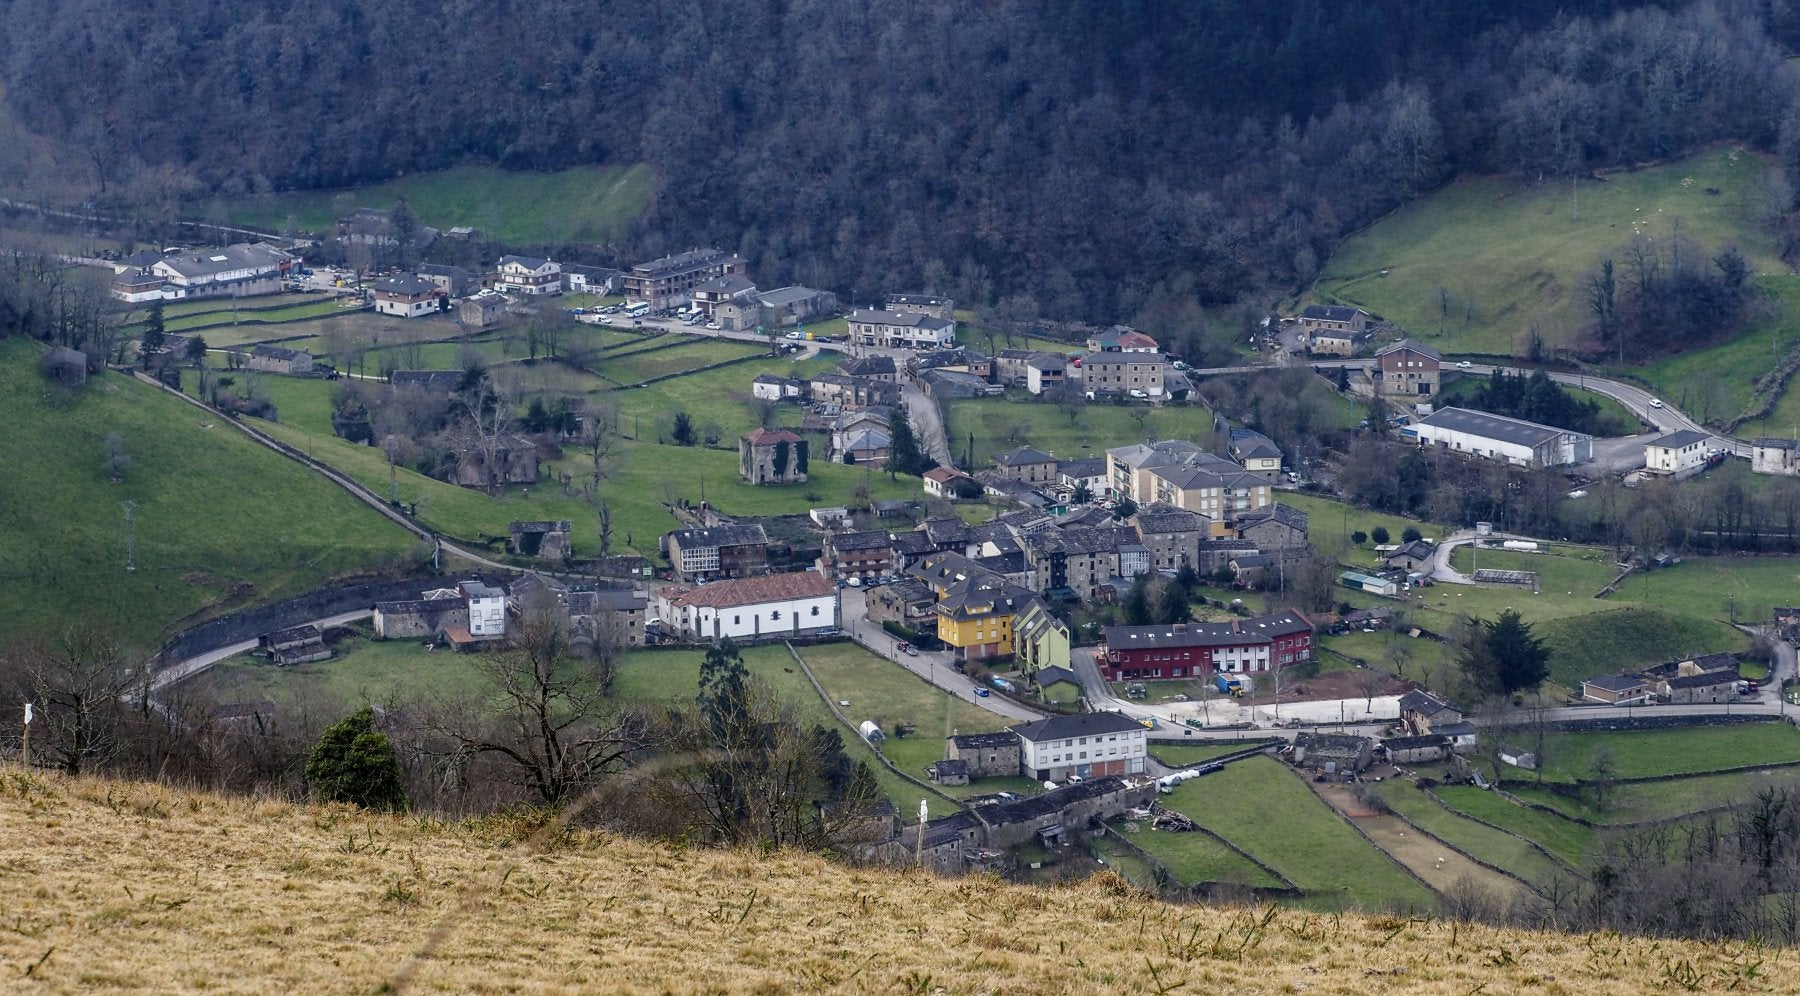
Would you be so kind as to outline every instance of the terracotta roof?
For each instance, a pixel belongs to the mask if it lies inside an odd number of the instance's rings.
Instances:
[[[791,443],[802,442],[801,437],[787,430],[774,430],[763,428],[746,434],[742,437],[754,446],[772,445],[778,442],[785,441]]]
[[[722,608],[828,595],[837,591],[834,583],[815,572],[805,571],[715,582],[695,588],[672,587],[663,589],[662,595],[674,606]]]

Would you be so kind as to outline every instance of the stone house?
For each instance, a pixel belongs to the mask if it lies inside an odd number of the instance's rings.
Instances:
[[[1316,304],[1307,306],[1300,314],[1299,321],[1303,341],[1309,342],[1320,331],[1361,333],[1367,330],[1367,313],[1353,307]]]
[[[1105,395],[1122,395],[1161,401],[1165,395],[1165,379],[1170,370],[1170,359],[1160,352],[1103,352],[1090,354],[1083,359],[1082,372],[1083,389],[1090,399]]]
[[[1045,452],[1028,447],[1021,447],[1012,451],[995,456],[994,461],[1000,473],[1009,478],[1034,485],[1047,485],[1057,482],[1058,463],[1055,457]]]
[[[1308,517],[1305,512],[1281,503],[1274,503],[1238,513],[1232,523],[1239,538],[1254,542],[1260,551],[1301,551],[1308,547]]]
[[[808,443],[802,437],[788,430],[763,428],[744,434],[739,441],[740,463],[740,475],[745,481],[757,485],[804,483],[807,479],[808,457]]]
[[[954,300],[942,296],[913,293],[897,293],[887,295],[884,304],[884,310],[896,313],[912,313],[925,315],[939,319],[950,320],[954,318]]]
[[[331,650],[323,643],[321,631],[315,625],[301,625],[265,635],[260,640],[263,647],[269,651],[274,662],[279,665],[289,665],[327,659],[331,656]]]
[[[827,577],[837,580],[856,578],[864,581],[890,576],[898,569],[891,539],[886,531],[874,530],[865,532],[835,533],[825,535],[823,543],[822,566]]]
[[[242,364],[247,369],[295,376],[311,376],[316,370],[316,358],[306,351],[265,344],[256,346],[243,356]]]
[[[1371,372],[1379,396],[1412,402],[1432,399],[1440,392],[1441,356],[1433,347],[1403,339],[1376,352]]]
[[[1380,746],[1390,761],[1396,764],[1431,762],[1445,759],[1451,752],[1451,739],[1441,734],[1390,738],[1381,741]]]
[[[1325,771],[1328,767],[1336,773],[1346,775],[1362,771],[1371,762],[1374,743],[1371,738],[1345,734],[1315,733],[1308,732],[1296,735],[1289,758],[1293,765],[1316,771]]]
[[[1419,736],[1439,732],[1442,726],[1462,723],[1465,718],[1463,712],[1446,700],[1424,689],[1414,689],[1402,694],[1399,704],[1401,722],[1411,735]]]
[[[485,292],[462,300],[457,305],[456,314],[458,323],[466,327],[475,328],[486,328],[500,321],[508,302],[504,296],[496,293]]]
[[[1752,469],[1753,473],[1788,476],[1800,475],[1800,461],[1796,461],[1797,444],[1795,440],[1776,437],[1756,437],[1752,444]]]
[[[374,629],[378,639],[429,638],[454,629],[467,630],[469,622],[467,602],[460,591],[453,588],[426,591],[418,599],[377,602],[373,614]]]
[[[1012,732],[952,735],[946,742],[946,755],[950,759],[966,763],[970,779],[997,777],[1018,777],[1021,773],[1021,740]]]
[[[494,446],[492,460],[478,445],[468,445],[456,454],[456,463],[450,477],[451,483],[470,488],[483,488],[518,484],[527,485],[536,484],[538,477],[538,452],[536,444],[522,435],[510,434],[499,439]]]
[[[904,578],[898,581],[877,586],[868,592],[865,603],[867,619],[875,623],[894,622],[915,632],[934,633],[936,628],[936,597],[928,586],[916,579]]]
[[[662,544],[670,562],[680,580],[745,577],[766,572],[769,540],[763,525],[754,522],[729,524],[672,531],[663,537]]]

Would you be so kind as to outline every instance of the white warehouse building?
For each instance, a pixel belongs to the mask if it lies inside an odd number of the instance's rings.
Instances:
[[[1401,430],[1404,437],[1481,458],[1501,460],[1522,467],[1549,467],[1590,462],[1593,458],[1593,439],[1591,435],[1463,408],[1444,407]]]

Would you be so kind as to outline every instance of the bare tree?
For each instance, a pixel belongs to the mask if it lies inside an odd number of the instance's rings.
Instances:
[[[1366,668],[1358,673],[1356,680],[1356,688],[1365,695],[1365,712],[1372,715],[1372,700],[1375,695],[1383,692],[1387,687],[1389,675],[1374,668]]]
[[[125,696],[136,691],[141,699],[146,672],[102,627],[82,624],[68,626],[49,639],[26,644],[10,655],[8,669],[23,696],[37,707],[33,753],[71,776],[103,767],[128,747],[125,725],[129,712]]]
[[[511,403],[484,381],[483,385],[465,393],[458,403],[461,410],[457,433],[461,451],[458,458],[465,459],[472,455],[480,461],[485,486],[490,495],[498,494],[501,485],[500,455],[507,437],[512,433],[515,421]]]
[[[542,591],[528,600],[517,626],[517,649],[486,655],[475,665],[488,684],[489,697],[440,704],[425,721],[428,730],[442,739],[445,751],[459,765],[478,757],[498,758],[512,773],[512,781],[547,805],[558,806],[591,787],[646,745],[638,716],[609,707],[599,675],[572,657],[567,613],[550,592]]]
[[[620,450],[617,429],[617,411],[608,399],[589,404],[583,411],[581,418],[582,431],[581,440],[583,448],[590,458],[590,497],[597,499],[602,481],[613,468],[613,457]]]

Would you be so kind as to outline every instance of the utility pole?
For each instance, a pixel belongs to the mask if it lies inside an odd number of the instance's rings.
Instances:
[[[126,572],[135,572],[135,531],[134,514],[138,504],[133,501],[126,501],[121,503],[124,510],[126,529]]]
[[[928,801],[922,798],[919,807],[919,824],[915,850],[915,861],[917,866],[922,868],[922,856],[924,835],[928,816]]]

